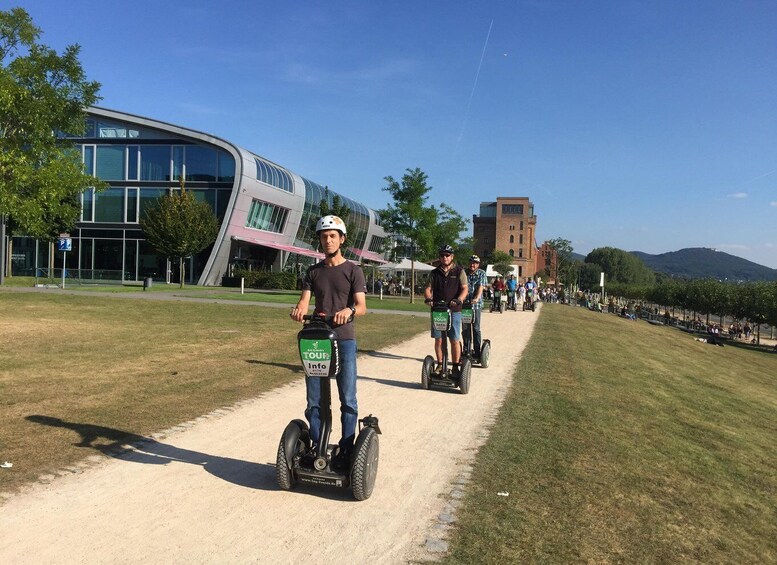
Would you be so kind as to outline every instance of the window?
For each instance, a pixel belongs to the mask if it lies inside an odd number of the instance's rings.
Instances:
[[[83,192],[82,198],[82,221],[89,222],[93,222],[93,211],[94,189],[88,189]]]
[[[127,188],[126,215],[126,222],[133,223],[138,223],[138,188]]]
[[[170,145],[145,145],[140,147],[140,176],[141,180],[154,181],[166,181],[170,180]]]
[[[202,146],[187,146],[185,152],[186,181],[216,181],[217,175],[217,154],[216,150]]]
[[[519,252],[518,257],[521,258],[523,257],[523,249],[521,248],[519,248]]]
[[[265,162],[255,157],[257,171],[256,175],[257,179],[267,184],[288,192],[293,192],[293,180],[289,174],[275,166]]]
[[[124,196],[125,188],[110,188],[95,194],[95,212],[94,214],[95,222],[124,222]]]
[[[502,206],[502,215],[523,215],[523,205],[519,204],[512,205],[504,204]]]
[[[233,182],[235,175],[235,160],[231,155],[220,151],[218,154],[218,180],[222,182]]]
[[[282,233],[284,229],[286,220],[288,213],[288,209],[277,206],[264,202],[253,200],[247,217],[246,227],[278,233]]]
[[[514,255],[514,251],[513,249],[509,249],[509,252],[508,252],[511,257],[515,256]]]
[[[101,179],[106,180],[125,180],[124,169],[124,155],[125,145],[98,145],[96,148],[96,176]]]
[[[94,168],[94,160],[95,146],[83,146],[84,172],[88,175],[94,176],[95,173]]]
[[[518,273],[519,277],[522,276],[522,266],[519,265],[518,268]]]
[[[509,237],[509,243],[514,243],[514,235],[511,234]]]
[[[382,252],[384,246],[385,238],[377,236],[372,236],[370,245],[368,251],[378,253]]]
[[[128,146],[128,157],[127,180],[138,180],[139,153],[139,146]]]
[[[519,229],[522,231],[524,228],[524,222],[522,221],[520,221],[520,225]]]
[[[523,234],[520,234],[519,237],[519,243],[522,244],[523,244]]]

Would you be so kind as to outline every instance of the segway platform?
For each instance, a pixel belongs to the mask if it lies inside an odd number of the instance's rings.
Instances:
[[[281,489],[288,490],[295,488],[299,483],[317,486],[326,486],[338,488],[351,488],[354,499],[365,500],[371,496],[378,470],[379,448],[378,436],[381,432],[378,423],[378,418],[371,414],[359,420],[359,431],[350,458],[336,469],[334,463],[340,446],[328,444],[332,426],[331,397],[331,380],[340,372],[340,355],[338,338],[331,327],[331,319],[318,316],[304,316],[308,323],[298,334],[299,351],[306,377],[321,379],[321,394],[320,405],[321,417],[320,448],[312,444],[307,422],[299,419],[292,420],[285,429],[280,440],[276,460],[276,478]]]

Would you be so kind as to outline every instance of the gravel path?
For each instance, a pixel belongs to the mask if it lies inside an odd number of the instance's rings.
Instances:
[[[377,563],[395,563],[426,559],[445,547],[446,524],[456,519],[452,511],[460,494],[460,485],[504,398],[517,361],[532,332],[540,311],[482,315],[483,335],[492,341],[491,366],[487,369],[473,368],[470,393],[420,389],[421,361],[434,347],[427,333],[399,345],[358,359],[360,416],[372,412],[380,418],[380,465],[374,492],[369,500],[356,503],[347,491],[301,487],[293,491],[280,491],[275,484],[274,465],[279,436],[290,419],[302,417],[305,393],[302,381],[180,426],[123,455],[67,470],[50,482],[37,484],[0,505],[0,557],[4,563]]]

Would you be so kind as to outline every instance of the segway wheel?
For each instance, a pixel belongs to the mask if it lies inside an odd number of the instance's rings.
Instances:
[[[293,420],[286,428],[283,433],[279,444],[276,461],[276,477],[279,487],[284,490],[289,490],[296,487],[298,480],[292,468],[292,463],[293,457],[303,452],[306,448],[306,438],[308,434],[307,424],[300,420]]]
[[[435,358],[431,356],[426,356],[423,362],[421,377],[421,387],[428,390],[431,386],[431,375],[434,369]]]
[[[533,300],[532,302],[531,309],[533,313],[535,310],[535,303]]]
[[[354,449],[354,455],[353,464],[351,472],[351,480],[353,495],[355,499],[360,501],[368,499],[372,494],[378,470],[379,452],[379,443],[376,431],[370,427],[364,427],[358,435]]]
[[[505,308],[505,304],[504,302],[500,302],[499,311],[500,313],[504,313]]]
[[[461,394],[468,394],[470,386],[471,368],[471,361],[466,358],[462,360],[460,370],[459,387]]]
[[[490,358],[490,341],[487,340],[482,343],[481,350],[480,363],[482,368],[487,368],[489,364]]]

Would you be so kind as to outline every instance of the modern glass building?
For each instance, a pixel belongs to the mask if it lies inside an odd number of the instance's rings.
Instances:
[[[322,199],[332,203],[336,195],[350,209],[347,259],[385,262],[381,253],[386,235],[374,210],[324,187],[237,145],[211,135],[151,119],[92,106],[89,110],[85,136],[74,140],[80,148],[86,170],[107,183],[110,188],[100,192],[89,190],[83,193],[81,219],[72,233],[72,251],[65,255],[65,266],[69,274],[83,280],[139,281],[146,277],[177,283],[178,270],[146,242],[139,223],[145,212],[161,195],[180,190],[180,178],[196,198],[210,205],[221,223],[215,244],[187,261],[187,282],[205,285],[219,285],[223,276],[230,276],[235,266],[278,271],[287,268],[301,269],[323,255],[314,250],[315,236],[314,229]],[[61,274],[63,254],[54,251],[53,244],[22,237],[13,237],[11,246],[11,273],[16,275]]]

